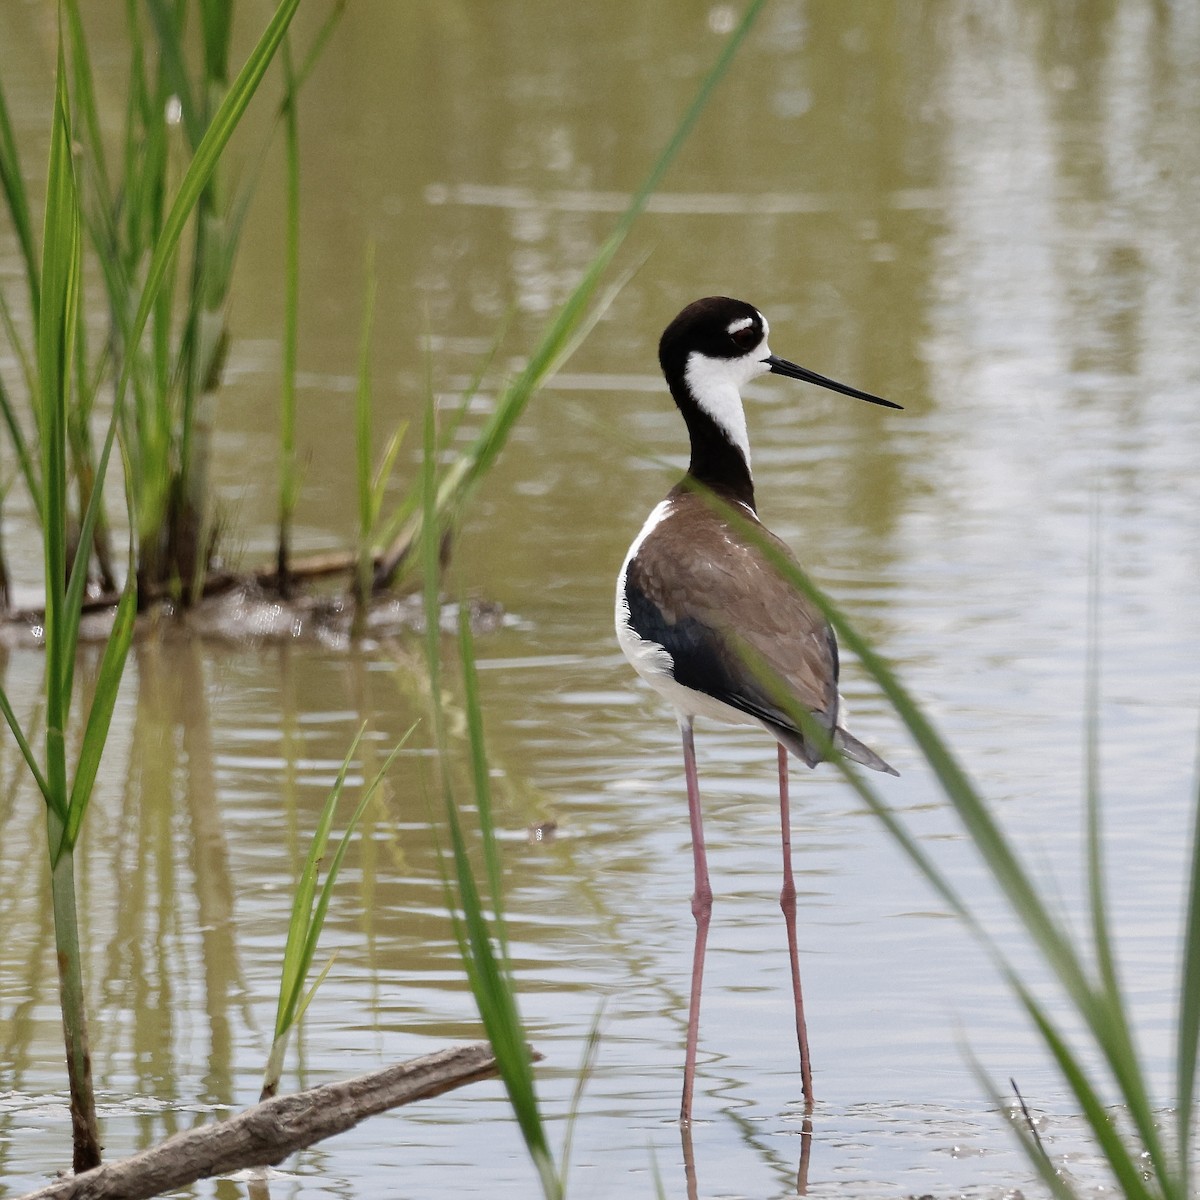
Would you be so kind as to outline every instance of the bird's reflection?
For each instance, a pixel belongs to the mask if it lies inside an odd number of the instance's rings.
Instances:
[[[685,1171],[685,1181],[687,1200],[698,1200],[698,1191],[694,1152],[690,1122],[680,1122],[682,1151]]]
[[[801,1132],[801,1152],[797,1170],[796,1185],[796,1195],[801,1196],[807,1196],[808,1190],[809,1168],[813,1137],[813,1127],[811,1115],[806,1113],[802,1123]]]
[[[809,1172],[813,1138],[813,1124],[810,1111],[806,1111],[801,1128],[801,1151],[796,1173],[796,1196],[806,1196],[808,1192]],[[685,1173],[685,1183],[687,1200],[699,1200],[699,1191],[691,1124],[685,1122],[680,1125],[682,1151]]]

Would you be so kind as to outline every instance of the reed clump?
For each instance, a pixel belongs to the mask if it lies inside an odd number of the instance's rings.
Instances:
[[[281,0],[245,63],[229,78],[234,6],[226,0],[200,0],[194,7],[155,0],[126,5],[131,50],[124,133],[114,160],[103,142],[79,0],[62,0],[44,222],[39,255],[24,173],[0,88],[0,188],[17,235],[31,332],[25,336],[16,299],[0,289],[0,315],[21,366],[16,390],[0,379],[0,411],[41,530],[44,555],[46,675],[43,748],[39,751],[1,688],[0,707],[45,805],[77,1173],[99,1164],[100,1148],[90,1074],[73,857],[105,747],[139,607],[166,595],[185,605],[225,582],[213,569],[216,523],[209,488],[213,404],[230,338],[226,304],[250,191],[230,189],[221,165],[230,140],[281,47],[285,81],[284,120],[290,181],[298,182],[296,96],[345,3],[336,0],[298,67],[286,38],[301,0]],[[381,500],[403,431],[395,433],[381,456],[371,455],[369,357],[372,285],[369,270],[357,399],[360,540],[341,569],[357,580],[362,604],[368,591],[390,587],[409,564],[422,568],[434,696],[438,692],[438,580],[448,530],[497,459],[527,403],[588,332],[615,291],[601,283],[624,239],[684,141],[764,4],[753,0],[648,176],[470,445],[443,467],[453,428],[436,431],[431,405],[425,425],[424,467],[405,499],[385,517]],[[497,934],[485,919],[452,794],[445,792],[464,963],[516,1115],[548,1197],[563,1192],[541,1124],[510,973],[501,909],[499,860],[490,825],[481,711],[466,624],[460,631],[467,694],[473,782],[481,818]],[[313,992],[306,982],[346,841],[380,777],[364,791],[318,893],[317,874],[345,777],[344,770],[323,813],[295,900],[265,1090],[276,1088],[288,1038]],[[290,519],[296,496],[294,385],[298,188],[289,194],[284,403],[281,412],[280,543],[273,581],[284,591],[304,571],[289,557]],[[73,685],[84,598],[95,581],[115,614],[93,693],[85,706]],[[104,517],[104,490],[117,444],[129,527],[128,546],[118,564]],[[91,262],[102,280],[109,333],[98,346],[86,337],[84,278]],[[446,753],[445,727],[438,718],[437,748]],[[99,419],[98,400],[111,397],[107,420]],[[0,554],[0,587],[8,579]]]
[[[122,437],[122,461],[132,529],[124,580],[93,693],[85,707],[75,689],[75,662],[91,549],[103,571],[113,572],[102,520],[101,488],[118,430],[126,427],[126,390],[133,388],[135,411],[145,393],[138,390],[145,360],[120,348],[142,347],[142,337],[177,267],[181,234],[209,191],[216,166],[282,39],[300,0],[282,0],[244,66],[212,109],[172,200],[160,197],[153,236],[139,244],[139,263],[129,263],[116,344],[100,353],[101,370],[89,354],[83,322],[84,238],[95,239],[100,215],[86,199],[106,171],[103,162],[75,152],[81,136],[98,144],[97,123],[78,10],[65,0],[61,13],[41,249],[38,255],[6,109],[0,102],[0,179],[18,232],[32,312],[31,345],[18,346],[35,436],[26,439],[7,390],[0,402],[41,527],[45,588],[44,631],[46,662],[44,746],[39,754],[2,690],[0,707],[45,804],[54,921],[73,1131],[73,1162],[77,1172],[99,1164],[100,1149],[90,1068],[73,858],[100,765],[133,632],[139,573],[136,538],[141,491],[135,461],[138,449]],[[90,439],[91,404],[111,361],[114,383],[114,407],[98,453]],[[209,51],[224,75],[228,42],[218,38]],[[12,337],[17,325],[5,300],[0,311]],[[76,721],[83,724],[79,740],[68,738]]]

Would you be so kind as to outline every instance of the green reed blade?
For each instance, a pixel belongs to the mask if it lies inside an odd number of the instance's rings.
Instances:
[[[547,1200],[561,1200],[562,1190],[551,1157],[539,1109],[533,1075],[513,983],[505,968],[506,957],[497,955],[472,870],[448,768],[449,755],[445,702],[441,688],[440,570],[440,539],[436,517],[437,486],[436,471],[437,440],[432,389],[427,387],[423,431],[423,451],[420,482],[423,521],[420,541],[427,653],[435,743],[439,756],[442,789],[458,901],[456,905],[444,873],[453,930],[484,1030],[492,1046],[509,1101]],[[486,753],[476,740],[472,747],[473,762],[477,753]],[[472,724],[472,737],[477,740],[481,734],[478,724]],[[489,859],[496,853],[494,847],[484,850]],[[486,793],[481,801],[484,809],[488,806]]]
[[[296,1003],[307,969],[305,954],[311,922],[319,869],[348,772],[365,729],[365,722],[358,730],[344,758],[333,786],[322,809],[296,889],[285,947],[275,1029],[276,1039],[291,1025]]]
[[[400,423],[393,432],[385,446],[371,482],[370,494],[369,523],[370,536],[373,543],[378,532],[379,520],[388,486],[394,473],[396,461],[408,430],[408,421]]]
[[[200,25],[203,37],[205,74],[208,80],[223,84],[228,75],[228,58],[232,33],[234,6],[227,0],[199,0]]]
[[[1120,989],[1110,932],[1105,893],[1102,847],[1102,810],[1100,776],[1100,548],[1099,544],[1100,526],[1098,509],[1093,510],[1089,554],[1089,592],[1088,596],[1084,739],[1086,815],[1087,877],[1093,939],[1101,984],[1111,997],[1119,997]]]
[[[1110,1027],[1105,1044],[1113,1044],[1130,1074],[1141,1073],[1113,946],[1105,892],[1103,853],[1102,792],[1100,782],[1100,679],[1101,611],[1100,512],[1098,503],[1093,507],[1089,555],[1089,579],[1085,697],[1085,781],[1087,868],[1086,873],[1094,951],[1099,981],[1097,990],[1103,1017]],[[1155,1159],[1156,1169],[1164,1173],[1171,1170],[1165,1160]]]
[[[1119,1183],[1123,1196],[1130,1200],[1156,1200],[1158,1193],[1147,1185],[1138,1153],[1127,1145],[1114,1124],[1112,1118],[1089,1080],[1083,1067],[1049,1017],[1045,1009],[1011,972],[1008,981],[1021,1000],[1081,1107],[1090,1129]]]
[[[443,707],[441,702],[440,605],[440,540],[436,518],[437,504],[436,414],[432,388],[427,386],[422,434],[423,438],[421,467],[419,479],[422,510],[421,538],[419,546],[423,585],[423,604],[425,623],[426,658],[430,676],[430,690],[434,700],[435,743],[440,751],[446,744]]]
[[[313,39],[299,69],[295,74],[293,92],[302,89],[324,50],[329,39],[346,9],[348,0],[335,0]]]
[[[512,982],[504,970],[493,946],[481,899],[472,872],[456,805],[448,782],[444,784],[447,819],[464,930],[455,922],[460,949],[484,1028],[496,1057],[497,1065],[521,1133],[538,1173],[547,1200],[562,1196],[561,1184],[555,1172],[536,1096],[533,1072]]]
[[[66,741],[80,610],[67,604],[70,594],[66,586],[66,530],[69,511],[66,454],[72,353],[75,347],[81,270],[81,220],[72,157],[72,141],[63,38],[59,32],[55,97],[48,170],[42,254],[40,308],[37,323],[37,391],[34,398],[40,414],[45,605],[46,687],[45,780],[47,842],[51,865],[51,889],[74,1147],[73,1162],[77,1173],[101,1161],[87,1037],[85,1003],[75,892],[74,861],[66,833],[70,815],[67,778]],[[75,568],[88,557],[89,534],[76,557]]]
[[[1180,1173],[1179,1188],[1181,1195],[1190,1195],[1192,1130],[1195,1098],[1197,1057],[1200,1046],[1200,752],[1198,752],[1195,783],[1196,799],[1193,808],[1191,839],[1191,860],[1187,892],[1186,917],[1183,932],[1183,958],[1179,991],[1180,998],[1177,1035],[1175,1100],[1177,1140],[1179,1144]]]
[[[68,814],[63,841],[66,849],[75,847],[91,795],[107,739],[129,648],[132,641],[137,610],[136,576],[131,559],[125,586],[118,604],[114,624],[106,644],[92,701],[85,726],[68,806]]]
[[[28,198],[4,89],[0,85],[0,188],[3,192],[22,257],[33,317],[35,340],[37,335],[36,321],[40,310],[40,274]]]
[[[293,1018],[293,1025],[299,1024],[321,985],[327,977],[337,958],[336,950],[330,957],[302,998],[296,1008]]]
[[[319,936],[325,920],[335,884],[350,843],[352,833],[357,827],[368,805],[378,790],[395,760],[416,727],[414,722],[393,748],[370,782],[363,787],[361,796],[348,821],[333,857],[326,871],[305,942],[306,971],[314,956]]]
[[[44,627],[47,658],[47,779],[52,789],[66,800],[65,732],[68,715],[74,641],[71,625],[77,626],[79,617],[64,606],[68,485],[66,465],[66,417],[70,384],[70,357],[74,343],[81,251],[79,214],[73,169],[65,63],[60,39],[54,113],[49,162],[43,243],[41,309],[38,324],[38,403],[42,461],[46,603]]]
[[[306,994],[303,984],[311,968],[338,876],[353,835],[368,805],[415,728],[415,724],[405,732],[371,780],[363,786],[360,797],[346,824],[318,892],[317,880],[349,769],[366,728],[364,723],[358,731],[344,759],[335,783],[323,807],[297,887],[285,946],[275,1027],[275,1042],[285,1048],[287,1035],[299,1020],[328,971],[327,965]]]
[[[34,341],[32,345],[27,344],[23,331],[18,329],[4,289],[0,286],[0,321],[3,325],[10,347],[17,360],[26,389],[30,396],[36,396],[37,390],[36,367],[35,368],[37,314],[33,313]],[[39,419],[34,405],[34,420]]]
[[[191,74],[187,64],[187,53],[182,41],[183,24],[178,12],[178,6],[165,0],[145,0],[155,33],[158,47],[160,68],[170,92],[179,102],[183,126],[193,150],[199,146],[205,132],[203,117],[204,97],[194,93]],[[201,81],[200,92],[205,88]]]
[[[568,1176],[575,1129],[581,1108],[584,1092],[594,1072],[600,1048],[600,1029],[606,1003],[602,998],[589,1028],[566,1119],[560,1163],[560,1175],[565,1189]]]
[[[898,715],[910,731],[1010,905],[1071,998],[1104,1055],[1159,1175],[1165,1179],[1171,1171],[1136,1050],[1131,1040],[1120,991],[1100,991],[1089,980],[1080,956],[1020,864],[1012,845],[991,816],[983,800],[956,763],[951,752],[890,668],[830,602],[808,583],[808,594],[825,612],[842,643],[856,655],[887,696]],[[789,575],[795,581],[802,573],[793,567]]]
[[[382,587],[388,577],[393,576],[401,559],[407,555],[420,531],[422,496],[420,486],[410,489],[378,527],[376,533],[377,543],[389,547],[374,578],[375,586]],[[505,314],[451,416],[436,433],[439,454],[449,450],[473,399],[481,386],[502,343],[515,310],[510,308]],[[443,514],[455,492],[451,480],[458,468],[457,462],[444,476],[443,482],[438,488],[438,511]],[[431,371],[429,354],[426,359],[428,375]],[[397,547],[403,547],[405,554],[398,554]]]
[[[371,462],[372,440],[371,415],[372,404],[371,369],[371,352],[376,298],[375,253],[374,244],[370,243],[367,248],[364,275],[363,317],[360,331],[355,413],[356,477],[359,525],[358,532],[358,595],[360,608],[367,603],[370,592],[370,579],[373,566],[371,557],[372,507],[372,479]]]
[[[469,603],[463,597],[458,604],[458,639],[471,766],[473,791],[480,828],[497,938],[503,960],[507,965],[509,956],[506,924],[503,915],[502,869],[494,825],[490,770],[484,736],[482,707],[472,631]]]
[[[278,572],[281,578],[287,574],[290,553],[291,531],[299,490],[296,450],[296,377],[298,358],[299,270],[300,244],[300,168],[298,114],[298,81],[294,70],[289,31],[281,46],[285,93],[282,109],[285,156],[284,291],[280,403],[280,470]]]
[[[511,386],[471,450],[456,465],[458,478],[438,480],[435,464],[437,445],[431,390],[426,403],[420,488],[421,501],[420,558],[423,574],[426,639],[437,748],[444,764],[448,752],[441,692],[439,570],[441,500],[449,487],[458,498],[493,464],[525,404],[551,368],[557,366],[587,317],[588,303],[624,237],[673,158],[761,8],[763,0],[754,0],[648,176],[576,287],[551,322],[518,380]],[[562,1196],[562,1183],[553,1166],[541,1120],[513,984],[503,965],[506,956],[496,954],[471,866],[452,788],[444,766],[442,784],[462,919],[452,906],[455,933],[484,1027],[493,1046],[509,1099],[547,1198]],[[490,884],[499,914],[501,872],[490,817],[490,791],[468,623],[460,619],[460,642],[464,647],[469,708],[477,710],[468,723],[472,744],[472,772],[485,842]]]
[[[91,65],[91,58],[78,7],[78,0],[65,0],[62,12],[66,19],[66,25],[70,46],[70,57],[73,70],[75,111],[80,118],[85,135],[81,140],[85,156],[85,162],[91,173],[94,185],[98,192],[100,209],[108,213],[113,205],[112,191],[108,173]]]
[[[0,709],[11,732],[47,806],[64,823],[66,819],[66,806],[62,797],[52,791],[42,773],[35,755],[26,737],[4,689],[0,686]]]
[[[620,244],[610,239],[610,244],[593,263],[541,340],[518,377],[502,394],[491,417],[467,454],[463,456],[461,477],[454,480],[455,487],[463,496],[491,469],[507,441],[512,429],[531,398],[566,361],[599,321],[633,271],[626,272],[618,283],[602,290],[594,305],[591,300],[599,289],[600,279]]]
[[[9,433],[19,470],[34,506],[39,525],[42,519],[42,496],[35,460],[16,413],[12,398],[4,382],[0,378],[0,414]],[[7,306],[0,295],[0,312],[7,316]]]

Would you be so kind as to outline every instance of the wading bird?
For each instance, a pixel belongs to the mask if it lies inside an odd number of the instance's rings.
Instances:
[[[763,544],[792,559],[786,546],[758,523],[741,387],[769,371],[891,408],[901,406],[829,379],[770,353],[767,320],[750,304],[726,297],[709,297],[690,304],[667,327],[658,346],[661,368],[690,435],[691,457],[687,475],[651,513],[629,549],[617,581],[615,618],[618,643],[638,674],[673,706],[681,729],[694,865],[692,910],[696,923],[681,1120],[691,1121],[701,985],[712,898],[707,869],[693,736],[696,715],[731,723],[761,725],[776,739],[783,850],[783,883],[780,900],[786,924],[804,1096],[812,1103],[812,1084],[797,953],[795,888],[791,860],[787,752],[814,768],[823,756],[780,701],[779,684],[794,704],[808,710],[840,753],[876,771],[897,772],[849,733],[839,718],[838,650],[832,629],[816,606],[776,570]],[[721,513],[722,502],[741,518],[740,523]]]

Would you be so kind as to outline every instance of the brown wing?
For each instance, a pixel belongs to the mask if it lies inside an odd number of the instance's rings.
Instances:
[[[627,590],[632,623],[639,635],[663,646],[672,656],[676,681],[789,731],[796,727],[769,687],[757,679],[752,663],[759,658],[829,730],[836,723],[838,660],[833,633],[818,610],[778,574],[765,555],[724,521],[715,520],[708,501],[683,491],[674,495],[671,514],[647,536],[627,576]],[[791,558],[785,545],[760,526],[763,538]]]

